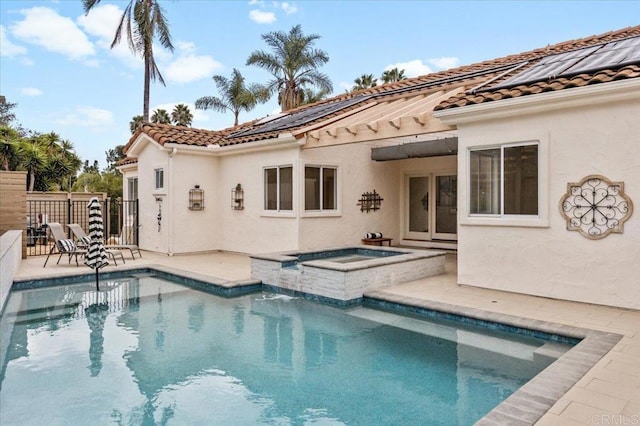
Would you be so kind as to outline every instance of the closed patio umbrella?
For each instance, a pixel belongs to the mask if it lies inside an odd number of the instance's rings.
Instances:
[[[89,236],[90,240],[87,253],[85,259],[85,264],[95,270],[96,282],[96,288],[99,292],[99,269],[107,265],[108,265],[107,255],[105,251],[103,239],[103,223],[101,209],[99,200],[95,197],[89,201],[87,207],[89,210]]]

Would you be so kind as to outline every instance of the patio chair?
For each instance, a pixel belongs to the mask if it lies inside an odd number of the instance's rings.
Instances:
[[[87,248],[90,241],[90,238],[79,224],[67,224],[67,225],[76,239],[76,243],[79,247],[83,248]],[[126,245],[118,244],[114,245],[110,244],[103,245],[112,258],[115,252],[121,256],[124,264],[124,257],[121,252],[121,250],[129,250],[133,259],[135,260],[134,253],[136,251],[141,258],[140,249],[135,245]]]
[[[78,266],[78,255],[85,255],[87,250],[77,247],[73,240],[68,239],[61,224],[56,222],[51,222],[46,225],[54,239],[54,243],[50,250],[44,263],[43,268],[45,267],[51,254],[57,249],[60,255],[56,264],[58,264],[63,254],[67,254],[69,257],[69,262],[70,264],[71,258],[75,256],[76,263]]]

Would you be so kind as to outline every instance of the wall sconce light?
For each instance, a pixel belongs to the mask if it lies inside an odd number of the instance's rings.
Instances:
[[[204,210],[204,192],[199,185],[195,185],[195,187],[189,190],[189,209],[193,211],[197,211]]]
[[[239,182],[233,189],[232,187],[231,196],[231,208],[234,210],[244,210],[244,191]]]

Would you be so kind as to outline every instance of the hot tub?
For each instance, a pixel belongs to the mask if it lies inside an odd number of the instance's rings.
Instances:
[[[440,274],[444,272],[445,252],[430,250],[419,250],[365,246],[353,246],[330,248],[319,250],[280,252],[251,256],[251,278],[261,280],[263,284],[297,293],[313,295],[346,305],[360,303],[364,292]]]

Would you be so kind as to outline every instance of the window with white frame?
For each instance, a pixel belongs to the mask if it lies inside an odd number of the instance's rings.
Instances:
[[[164,169],[155,169],[154,171],[156,175],[156,189],[164,189]]]
[[[278,166],[264,169],[264,209],[271,211],[293,211],[293,166]]]
[[[127,215],[131,215],[135,214],[135,202],[138,198],[138,177],[128,178],[127,183],[128,183],[127,200]]]
[[[474,215],[488,215],[495,216],[518,215],[538,215],[538,188],[539,182],[538,143],[525,143],[521,144],[507,144],[489,148],[470,149],[470,167],[469,171],[470,181],[470,195],[469,214]]]
[[[316,211],[337,210],[337,170],[335,167],[315,166],[305,166],[305,211]]]
[[[156,190],[163,189],[164,187],[164,171],[162,168],[154,169],[155,173],[155,188]]]

